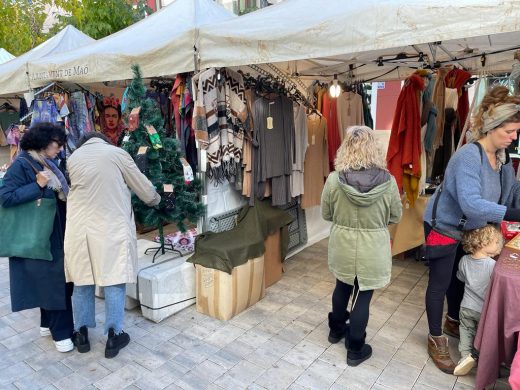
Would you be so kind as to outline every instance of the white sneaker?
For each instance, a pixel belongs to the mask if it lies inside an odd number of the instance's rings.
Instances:
[[[51,336],[51,333],[49,328],[44,327],[40,327],[40,336],[42,337]]]
[[[457,376],[463,376],[468,374],[475,365],[476,361],[476,359],[470,354],[465,357],[466,358],[461,358],[454,370],[454,375]]]
[[[56,348],[59,352],[68,352],[73,350],[74,346],[74,345],[71,339],[69,338],[67,339],[66,339],[58,341],[54,341]]]

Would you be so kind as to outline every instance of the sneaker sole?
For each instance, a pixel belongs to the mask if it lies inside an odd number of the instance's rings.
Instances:
[[[472,370],[475,365],[475,361],[474,360],[470,360],[465,363],[464,362],[459,365],[456,366],[453,372],[453,375],[458,376],[462,376],[466,375]]]
[[[49,329],[44,331],[40,330],[40,336],[43,337],[51,336],[51,333]]]
[[[105,358],[109,359],[112,358],[116,357],[121,349],[125,347],[129,344],[130,340],[127,341],[127,342],[117,348],[111,349],[105,349]]]
[[[367,360],[372,356],[372,352],[370,352],[370,354],[360,359],[351,359],[347,358],[347,365],[353,367],[357,366],[363,362]]]
[[[70,346],[56,346],[57,351],[63,353],[69,352],[73,350],[74,349],[74,345],[73,344]]]

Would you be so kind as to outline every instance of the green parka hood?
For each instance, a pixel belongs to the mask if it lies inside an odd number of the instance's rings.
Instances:
[[[355,204],[361,207],[367,207],[375,202],[388,191],[388,189],[391,185],[391,177],[389,172],[380,168],[371,168],[357,171],[351,170],[347,171],[343,171],[338,174],[338,179],[340,187],[349,199]]]

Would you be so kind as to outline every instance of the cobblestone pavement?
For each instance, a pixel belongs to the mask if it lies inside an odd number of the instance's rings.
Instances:
[[[426,350],[427,325],[423,302],[427,279],[426,266],[413,260],[393,261],[392,284],[374,294],[367,334],[374,351],[372,358],[355,368],[346,366],[346,350],[342,343],[331,345],[327,340],[328,330],[326,318],[329,310],[334,280],[326,265],[326,239],[301,252],[286,262],[286,272],[281,281],[267,290],[264,299],[226,323],[198,313],[193,306],[157,324],[143,318],[138,310],[126,311],[125,329],[133,340],[115,359],[105,359],[103,330],[104,302],[98,299],[96,305],[98,326],[90,332],[92,351],[86,354],[57,352],[50,337],[39,337],[39,310],[14,313],[10,311],[8,268],[7,259],[0,259],[0,388],[13,389],[164,389],[334,389],[415,389],[420,390],[473,389],[475,374],[458,378],[439,372],[429,359]],[[507,389],[506,379],[495,384],[495,389]],[[459,358],[455,342],[451,340],[452,355]]]

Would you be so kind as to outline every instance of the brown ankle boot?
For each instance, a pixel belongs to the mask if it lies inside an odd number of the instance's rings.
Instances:
[[[443,329],[443,333],[444,333],[452,337],[460,339],[459,328],[459,321],[453,319],[447,315],[446,315],[444,324]]]
[[[428,335],[428,351],[429,355],[436,366],[442,371],[448,374],[452,374],[456,366],[452,360],[449,353],[448,342],[448,338],[445,336],[434,336]]]

